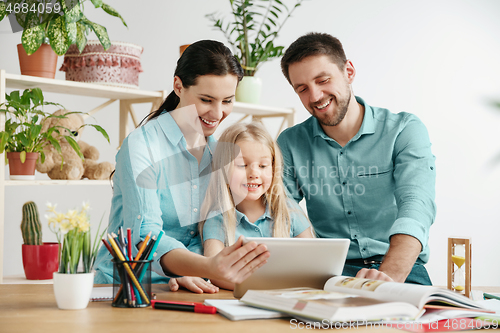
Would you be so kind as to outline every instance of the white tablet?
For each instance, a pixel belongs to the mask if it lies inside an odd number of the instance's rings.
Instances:
[[[308,287],[322,289],[326,281],[333,276],[342,274],[343,269],[350,243],[349,239],[303,238],[267,238],[247,237],[243,242],[255,241],[259,244],[265,243],[271,255],[266,264],[255,271],[251,276],[241,283],[235,285],[234,297],[241,298],[248,289],[275,289],[301,287]]]

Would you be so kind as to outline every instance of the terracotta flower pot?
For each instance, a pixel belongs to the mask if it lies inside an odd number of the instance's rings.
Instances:
[[[39,156],[39,153],[26,153],[26,159],[24,163],[21,162],[20,157],[21,153],[17,152],[8,152],[7,155],[9,162],[10,180],[34,180],[36,162]]]
[[[42,44],[37,51],[36,51],[31,55],[27,55],[22,44],[17,45],[21,74],[26,75],[41,77],[50,78],[54,79],[57,65],[57,61],[58,57],[56,53],[52,50],[51,46],[47,44]]]
[[[179,47],[180,55],[181,57],[186,48],[190,46],[190,44],[186,44],[182,45]]]
[[[44,243],[41,245],[22,245],[22,251],[23,265],[26,277],[29,280],[38,280],[53,279],[53,272],[57,272],[59,264],[58,254],[59,254],[59,243]]]

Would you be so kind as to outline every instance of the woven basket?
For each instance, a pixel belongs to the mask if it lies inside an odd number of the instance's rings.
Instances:
[[[64,57],[64,62],[59,71],[66,71],[66,80],[99,84],[132,88],[138,88],[139,82],[139,73],[143,72],[140,60],[140,56],[143,51],[142,47],[131,43],[113,42],[109,49],[105,51],[99,41],[89,41],[83,50],[80,54],[76,45],[71,45]]]

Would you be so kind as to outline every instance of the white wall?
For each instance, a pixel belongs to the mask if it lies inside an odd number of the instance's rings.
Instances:
[[[500,19],[500,2],[493,0],[432,0],[410,1],[382,0],[311,0],[305,2],[288,22],[276,43],[287,46],[299,36],[310,31],[327,32],[339,38],[358,72],[353,87],[355,94],[364,98],[369,104],[388,108],[394,112],[406,111],[417,114],[427,125],[437,160],[437,196],[438,214],[430,236],[431,258],[427,266],[434,284],[446,285],[446,245],[448,236],[473,237],[473,285],[500,285],[500,269],[493,254],[500,252],[500,246],[497,240],[499,215],[497,202],[500,198],[500,166],[490,164],[494,157],[500,153],[500,133],[497,129],[500,122],[500,110],[488,105],[492,99],[500,100]],[[87,7],[88,17],[107,26],[111,39],[135,43],[144,46],[142,61],[144,72],[140,76],[140,88],[148,90],[170,90],[179,46],[201,39],[209,38],[224,41],[222,34],[212,29],[204,15],[215,11],[228,12],[228,0],[149,1],[106,0],[123,15],[129,26],[128,30],[117,20]],[[79,187],[8,188],[5,209],[5,275],[22,274],[20,247],[22,242],[19,228],[22,202],[34,199],[42,211],[46,201],[56,202],[64,209],[79,205],[82,200],[89,200],[93,208],[94,225],[104,212],[108,215],[111,189],[105,186],[89,188]],[[278,60],[263,64],[257,75],[265,81],[261,104],[296,107],[299,121],[303,121],[309,116],[281,74]],[[107,129],[113,141],[109,146],[89,128],[84,134],[84,140],[99,147],[103,160],[113,161],[117,140],[118,105],[96,114],[97,122]],[[0,23],[0,67],[11,73],[20,73],[15,47],[21,34],[12,34],[7,20]],[[99,104],[100,100],[77,98],[48,93],[48,100],[58,101],[70,109],[86,111]],[[44,240],[51,240],[51,234],[47,229]],[[57,72],[56,79],[64,79],[64,73]],[[224,127],[239,117],[231,116]]]

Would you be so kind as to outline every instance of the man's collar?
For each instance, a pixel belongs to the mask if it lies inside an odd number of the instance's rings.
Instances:
[[[365,102],[362,98],[356,96],[356,101],[363,106],[365,110],[364,112],[364,116],[362,124],[356,136],[360,136],[364,134],[371,134],[375,133],[375,123],[373,109],[367,104]]]

